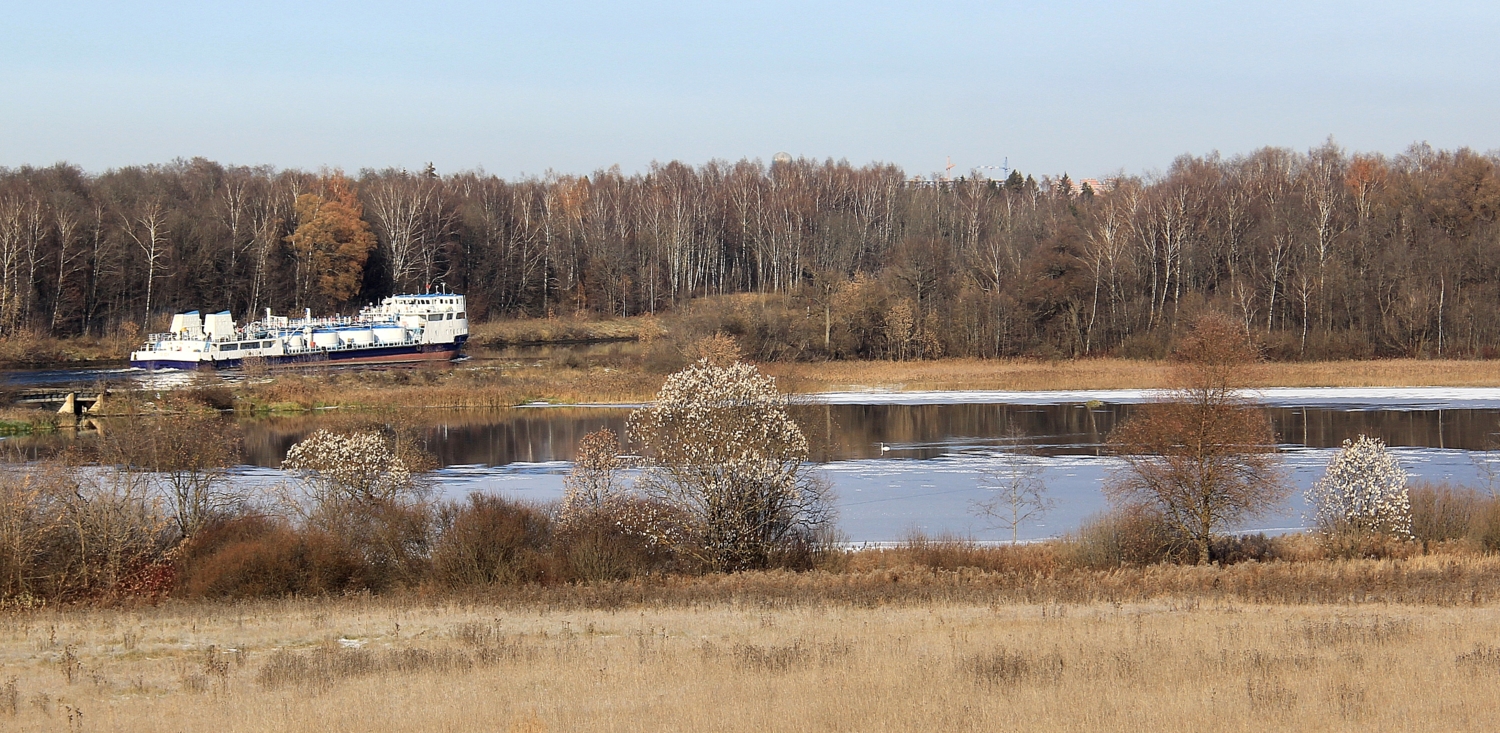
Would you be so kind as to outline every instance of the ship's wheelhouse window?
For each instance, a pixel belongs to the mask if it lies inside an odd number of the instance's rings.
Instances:
[[[456,316],[459,319],[464,319],[465,317],[465,313],[463,312],[458,312]]]

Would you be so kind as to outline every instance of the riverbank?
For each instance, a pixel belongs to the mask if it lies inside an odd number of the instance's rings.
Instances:
[[[0,369],[75,368],[125,365],[131,349],[139,347],[139,339],[127,336],[58,338],[22,332],[0,339]]]
[[[511,360],[477,358],[449,369],[277,374],[230,387],[250,409],[332,406],[363,407],[500,407],[540,402],[560,404],[640,403],[652,399],[665,375],[619,359],[612,366],[564,359]],[[796,395],[830,392],[994,390],[1001,391],[1155,389],[1171,386],[1169,363],[1158,361],[1137,361],[1112,358],[1055,362],[1023,360],[946,360],[927,362],[863,362],[767,363],[758,366],[777,379],[782,390]],[[1259,387],[1500,387],[1500,361],[1447,361],[1387,360],[1362,362],[1275,363],[1259,365],[1246,374],[1248,385]]]
[[[637,358],[607,353],[582,357],[570,351],[525,357],[478,350],[469,359],[452,365],[374,370],[326,369],[273,370],[249,376],[238,372],[185,374],[176,382],[181,393],[212,407],[247,412],[293,412],[328,407],[359,409],[412,408],[492,408],[531,404],[637,404],[652,399],[666,375]],[[758,366],[776,378],[781,389],[792,394],[893,392],[994,391],[1023,392],[1056,391],[1149,390],[1171,386],[1168,362],[1102,358],[1070,361],[953,359],[916,362],[865,362],[767,363]],[[1500,361],[1436,360],[1378,360],[1259,364],[1245,373],[1245,381],[1251,387],[1500,387]],[[19,423],[35,422],[43,411],[18,405],[10,409],[4,419]],[[119,391],[130,391],[131,383],[114,385]]]
[[[1493,586],[1494,562],[1422,560],[1129,569],[1054,579],[906,567],[849,575],[780,572],[565,586],[506,588],[461,598],[415,594],[8,612],[0,625],[0,719],[16,732],[91,729],[120,731],[491,730],[532,733],[568,730],[1131,730],[1480,730],[1500,714],[1493,688],[1500,675],[1500,617],[1492,595],[1461,592],[1475,583]],[[1313,588],[1332,577],[1344,578],[1325,594],[1263,594],[1254,587]],[[1418,580],[1452,588],[1455,594],[1410,593]]]

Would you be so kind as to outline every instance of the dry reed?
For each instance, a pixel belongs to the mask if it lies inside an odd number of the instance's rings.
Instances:
[[[857,389],[923,390],[1013,390],[1146,389],[1170,387],[1168,363],[1160,361],[1100,358],[1052,361],[1025,359],[948,359],[916,362],[854,361],[767,364],[763,369],[805,392]],[[1382,360],[1321,362],[1283,362],[1263,364],[1255,369],[1249,386],[1320,387],[1477,386],[1500,386],[1500,361],[1387,359]]]
[[[614,366],[555,363],[551,360],[480,360],[450,368],[346,372],[286,372],[236,388],[242,408],[308,409],[320,406],[494,408],[540,401],[558,403],[638,403],[653,398],[663,376],[628,361]],[[774,363],[761,366],[765,372],[777,377],[782,390],[803,393],[856,389],[925,390],[1049,390],[1159,388],[1168,385],[1168,367],[1163,362],[1104,359],[1046,362],[1041,361],[956,359],[925,362],[860,362]],[[1254,386],[1500,386],[1500,362],[1387,360],[1362,362],[1289,363],[1262,365],[1254,381]]]
[[[0,720],[8,731],[44,731],[79,726],[111,731],[491,730],[650,730],[795,731],[834,730],[1265,730],[1484,730],[1499,716],[1500,614],[1493,605],[1447,607],[1339,601],[1329,604],[1290,606],[1193,595],[1138,602],[1015,602],[979,594],[965,601],[938,599],[868,606],[825,596],[819,602],[786,606],[729,599],[602,608],[390,598],[357,598],[11,613],[0,617],[0,663],[14,680],[0,696]],[[71,648],[77,665],[70,680],[61,666]],[[761,574],[758,581],[783,582],[783,574]]]

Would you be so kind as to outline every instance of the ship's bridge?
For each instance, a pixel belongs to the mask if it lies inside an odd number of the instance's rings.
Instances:
[[[429,294],[425,295],[400,295],[388,297],[382,300],[379,309],[382,313],[401,314],[453,313],[465,311],[465,299],[463,295],[441,294]]]

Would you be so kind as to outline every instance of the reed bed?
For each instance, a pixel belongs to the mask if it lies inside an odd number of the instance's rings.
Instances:
[[[309,409],[318,406],[492,408],[542,401],[556,403],[636,403],[652,399],[664,376],[627,360],[610,366],[554,359],[500,361],[482,358],[471,364],[452,367],[378,371],[284,371],[235,387],[242,408]],[[858,362],[774,363],[762,365],[763,371],[777,377],[783,391],[802,393],[845,390],[1052,390],[1158,388],[1168,386],[1168,366],[1165,362],[1101,359],[1058,362],[956,359],[925,362]],[[1250,386],[1500,386],[1500,362],[1388,360],[1360,362],[1284,363],[1260,365]]]
[[[133,335],[117,334],[107,337],[86,336],[82,337],[58,338],[39,332],[23,330],[0,337],[0,368],[31,368],[62,365],[80,365],[124,361],[132,349],[140,347],[140,339]]]
[[[578,589],[556,589],[552,599],[364,597],[10,612],[0,617],[0,725],[6,730],[218,731],[385,730],[507,731],[1138,730],[1486,730],[1500,715],[1500,611],[1492,603],[1451,605],[1348,600],[1290,605],[1192,593],[1132,601],[1011,600],[998,593],[865,604],[841,600],[836,586],[817,574],[751,573],[712,582],[739,587],[736,597],[680,595],[605,606],[577,606],[563,599]],[[795,588],[799,603],[765,602],[764,585]]]
[[[233,387],[239,408],[249,410],[293,410],[332,406],[360,408],[421,407],[460,408],[499,408],[538,402],[566,404],[613,403],[637,403],[651,399],[660,386],[663,376],[640,371],[609,368],[570,368],[544,362],[368,371],[288,371]]]
[[[763,365],[763,371],[777,376],[800,392],[870,389],[910,390],[1015,390],[1148,389],[1169,387],[1169,363],[1162,361],[1101,358],[1050,361],[1019,359],[945,359],[919,362],[851,361],[807,363],[776,363]],[[1260,364],[1247,375],[1247,387],[1319,387],[1500,386],[1500,361],[1390,359],[1322,362],[1280,362]]]
[[[666,334],[661,320],[653,316],[638,316],[630,318],[599,319],[595,318],[541,318],[493,320],[471,325],[470,342],[483,346],[529,345],[611,340],[649,340]]]

